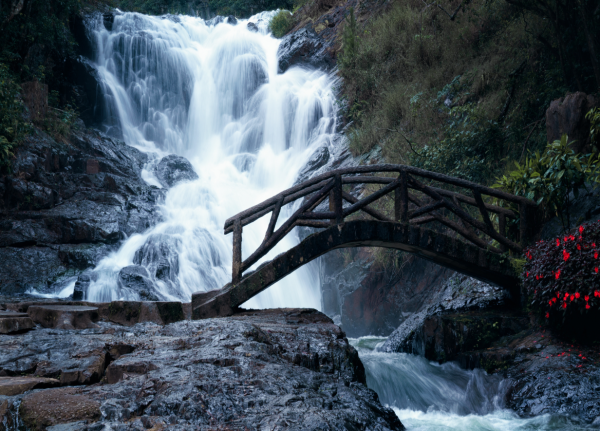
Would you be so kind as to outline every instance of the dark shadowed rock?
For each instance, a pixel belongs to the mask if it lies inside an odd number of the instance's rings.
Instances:
[[[327,70],[333,67],[335,63],[331,54],[327,51],[325,41],[313,30],[311,25],[309,24],[301,29],[284,37],[281,42],[278,49],[279,69],[279,73],[283,73],[291,67],[295,65],[302,65]]]
[[[326,165],[330,158],[330,154],[327,147],[320,147],[312,154],[310,158],[306,164],[302,169],[299,174],[295,184],[299,184],[307,180],[319,169]]]
[[[199,179],[191,164],[186,158],[172,154],[163,158],[156,167],[155,173],[158,180],[165,188],[169,188],[181,182]]]
[[[54,386],[59,386],[60,382],[59,380],[55,379],[39,377],[25,376],[15,376],[13,377],[0,377],[0,395],[8,396],[12,396],[21,394],[32,389],[53,387]]]
[[[258,27],[255,23],[249,22],[247,25],[247,29],[250,31],[254,32],[258,32]]]
[[[589,110],[598,105],[598,101],[593,96],[580,92],[566,95],[564,98],[552,101],[546,112],[546,129],[548,142],[552,142],[560,139],[563,134],[568,134],[570,141],[576,141],[572,146],[573,150],[577,152],[587,152],[591,151],[589,135],[590,131],[590,122],[585,117]]]
[[[47,305],[36,305],[28,307],[27,311],[30,318],[35,322],[47,328],[70,329],[81,329],[98,327],[94,322],[98,321],[99,317],[98,308],[93,307],[66,305]]]
[[[35,326],[29,315],[25,313],[11,312],[0,311],[0,334],[8,334],[22,332],[31,329]]]
[[[159,297],[156,295],[154,285],[147,270],[143,266],[135,265],[130,265],[120,270],[118,277],[118,284],[119,288],[135,292],[142,300],[149,301],[158,301]]]
[[[164,327],[149,323],[126,327],[102,322],[99,328],[77,331],[37,330],[35,336],[26,334],[0,340],[0,372],[7,374],[45,374],[90,369],[95,358],[104,357],[104,379],[96,384],[91,380],[76,388],[59,388],[38,390],[23,396],[19,412],[28,429],[62,425],[61,430],[144,429],[202,430],[225,429],[358,429],[367,431],[400,430],[404,428],[392,410],[381,405],[376,394],[365,386],[365,371],[356,351],[348,342],[343,332],[320,312],[304,309],[281,309],[277,310],[247,311],[230,318],[178,322]],[[14,414],[19,406],[16,397],[6,397],[6,415]],[[61,381],[61,385],[76,384]]]

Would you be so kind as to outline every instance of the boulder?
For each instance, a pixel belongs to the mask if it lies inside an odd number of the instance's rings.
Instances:
[[[158,324],[163,325],[186,319],[185,313],[181,302],[171,302],[165,301],[161,302],[137,301],[112,301],[107,310],[103,310],[103,318],[115,323],[126,326],[132,326],[138,323],[147,322],[152,322]]]
[[[95,421],[101,418],[100,403],[85,395],[81,394],[81,390],[73,388],[61,388],[42,391],[26,395],[21,402],[20,413],[24,424],[31,430],[43,430],[53,425],[84,420],[89,421]]]
[[[16,333],[24,331],[31,329],[35,326],[33,321],[26,313],[8,312],[0,312],[0,334],[5,334]]]
[[[56,386],[59,386],[60,381],[56,379],[30,376],[15,376],[13,377],[0,377],[0,395],[9,396],[13,396],[21,394],[32,389],[45,388]]]
[[[327,49],[327,43],[315,32],[309,23],[307,26],[293,33],[286,35],[282,40],[279,46],[277,54],[279,61],[278,69],[279,73],[283,73],[291,67],[295,65],[301,65],[326,70],[330,70],[335,64],[333,56]]]
[[[40,122],[45,118],[48,107],[48,86],[37,81],[29,81],[21,84],[23,101],[28,110],[31,120],[35,122]]]
[[[157,165],[155,169],[155,174],[159,182],[166,188],[172,187],[181,182],[195,180],[199,178],[189,161],[183,157],[172,154],[163,158]]]
[[[98,307],[93,307],[66,305],[34,305],[28,307],[27,312],[30,318],[35,322],[47,328],[68,329],[84,329],[98,327],[94,322],[99,320]]]
[[[330,158],[330,153],[327,147],[325,146],[316,149],[300,172],[296,181],[295,184],[299,184],[307,180],[311,177],[322,167],[326,165]]]
[[[249,22],[247,25],[247,29],[252,32],[257,32],[259,31],[258,27],[255,23]]]
[[[137,294],[142,300],[149,301],[158,301],[159,299],[156,293],[156,290],[148,272],[143,266],[137,265],[130,265],[120,270],[118,277],[118,288]]]
[[[552,142],[560,139],[563,134],[568,134],[570,141],[577,141],[572,144],[573,150],[578,153],[582,152],[585,153],[591,151],[589,132],[590,134],[590,123],[585,117],[589,110],[598,105],[598,100],[593,96],[581,92],[572,93],[567,95],[563,98],[552,101],[546,112],[546,129],[548,142]]]

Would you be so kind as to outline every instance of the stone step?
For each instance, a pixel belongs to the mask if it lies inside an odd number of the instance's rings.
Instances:
[[[27,313],[14,312],[8,311],[0,311],[0,334],[7,334],[16,333],[24,331],[31,329],[35,326],[34,322],[29,317]]]
[[[31,319],[35,322],[46,328],[67,329],[85,329],[98,327],[94,322],[99,321],[99,316],[98,307],[70,305],[48,305],[42,304],[28,307],[27,312]]]
[[[16,376],[14,377],[0,377],[0,395],[7,396],[13,396],[21,394],[29,390],[39,388],[46,388],[60,385],[59,380],[50,378],[27,376]]]

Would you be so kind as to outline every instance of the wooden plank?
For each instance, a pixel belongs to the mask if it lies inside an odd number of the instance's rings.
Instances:
[[[475,190],[472,191],[472,192],[478,208],[482,216],[484,222],[490,229],[494,230],[494,227],[484,203],[480,192]]]
[[[274,230],[281,208],[283,205],[284,198],[285,197],[281,196],[274,209],[271,217],[267,231],[265,235],[264,240],[267,240],[272,234]]]
[[[392,222],[395,220],[390,219],[381,213],[376,210],[369,207],[369,206],[362,207],[362,211],[375,218],[382,221]],[[346,192],[342,193],[343,198],[349,202],[349,203],[354,204],[360,200]]]
[[[412,219],[427,213],[438,209],[445,206],[445,203],[442,201],[437,201],[419,208],[413,211],[409,212],[408,217],[410,219]]]
[[[401,182],[400,189],[398,197],[400,201],[398,210],[399,214],[397,219],[403,223],[408,223],[409,219],[408,212],[409,207],[408,190],[408,174],[404,169],[400,174],[399,179]]]
[[[295,226],[303,227],[320,228],[327,228],[331,226],[329,222],[325,222],[317,221],[310,220],[298,219],[295,224]]]
[[[335,185],[332,191],[333,193],[333,198],[334,208],[333,208],[335,215],[335,223],[338,224],[344,223],[343,222],[344,217],[343,212],[342,185],[342,179],[341,175],[336,175],[334,178]]]
[[[233,242],[232,272],[232,284],[238,284],[242,277],[242,229],[243,229],[240,218],[234,221]]]
[[[303,213],[322,197],[327,195],[334,185],[334,181],[330,180],[323,188],[308,199],[289,219],[284,222],[280,228],[276,230],[270,238],[262,243],[253,254],[246,259],[242,264],[242,271],[246,270],[272,249],[287,233],[292,230],[297,220],[301,217]]]

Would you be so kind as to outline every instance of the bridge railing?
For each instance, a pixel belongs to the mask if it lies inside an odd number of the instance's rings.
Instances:
[[[234,284],[240,281],[243,273],[265,255],[295,227],[302,226],[317,228],[326,228],[343,222],[348,216],[361,211],[378,220],[418,225],[434,222],[438,222],[478,246],[500,254],[508,250],[519,252],[529,243],[536,203],[531,200],[464,180],[410,166],[384,164],[380,165],[359,166],[327,172],[288,189],[273,197],[230,218],[225,222],[224,234],[233,233],[233,247],[232,280]],[[242,261],[242,233],[243,227],[270,213],[271,217],[263,242],[250,256]],[[344,184],[379,184],[384,187],[358,199],[342,189]],[[300,199],[304,200],[300,206],[279,228],[275,229],[282,207]],[[393,193],[393,218],[374,208],[371,204]],[[506,237],[507,219],[519,219],[519,236],[520,244]],[[329,211],[314,211],[328,197]],[[485,197],[491,197],[506,206],[487,203]],[[471,196],[456,192],[457,188],[469,190]],[[497,219],[497,228],[489,215],[494,214]],[[384,173],[391,176],[375,176],[374,173]],[[493,246],[490,240],[495,240],[499,246]],[[432,183],[442,184],[436,188]],[[470,211],[461,206],[468,205]],[[447,212],[452,213],[453,217],[448,217]],[[444,186],[455,190],[445,190]],[[344,200],[349,204],[344,208]],[[489,238],[482,238],[482,234]]]

